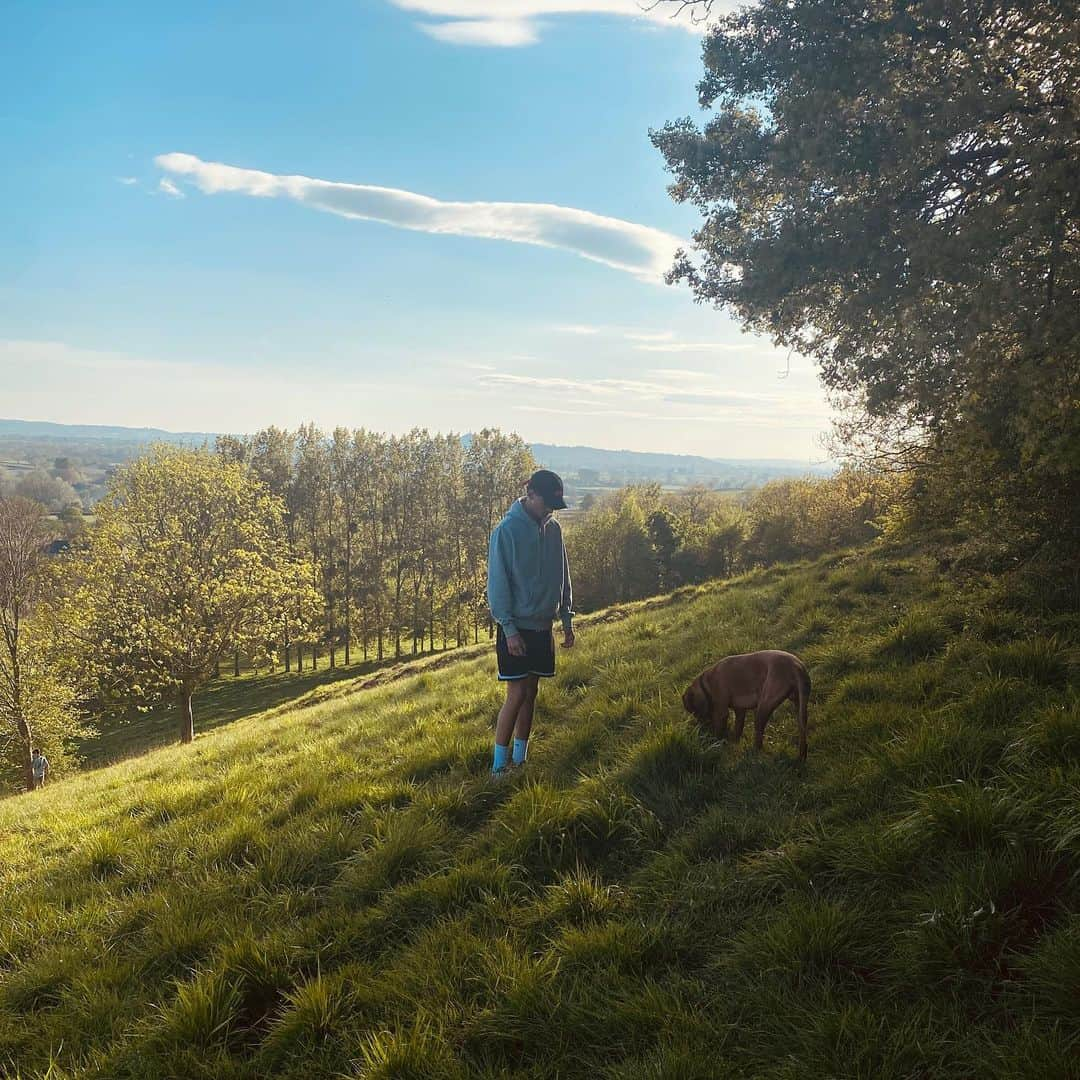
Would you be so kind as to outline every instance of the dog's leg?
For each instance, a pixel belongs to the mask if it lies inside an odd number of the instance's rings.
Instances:
[[[712,720],[713,733],[719,738],[727,739],[729,730],[729,709],[727,705],[719,702],[714,709]]]
[[[747,709],[735,708],[734,742],[738,742],[742,739],[744,731]]]
[[[767,698],[763,696],[759,701],[758,706],[755,710],[755,731],[754,746],[755,750],[762,750],[765,729],[775,710],[784,700],[783,696],[777,698],[774,693]]]
[[[763,741],[765,729],[768,722],[771,717],[772,709],[767,712],[760,708],[755,711],[755,720],[754,749],[760,752],[763,748]]]

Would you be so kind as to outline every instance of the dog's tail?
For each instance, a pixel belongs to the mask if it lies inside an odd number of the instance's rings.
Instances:
[[[799,732],[799,757],[802,762],[806,760],[808,749],[807,737],[808,719],[808,701],[811,690],[811,681],[807,672],[803,670],[798,673],[797,684],[797,705]]]

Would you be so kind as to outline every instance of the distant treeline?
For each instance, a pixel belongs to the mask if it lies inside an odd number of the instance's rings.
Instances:
[[[900,507],[906,481],[902,476],[848,467],[831,476],[774,480],[737,499],[699,486],[667,493],[658,484],[630,486],[593,502],[566,531],[572,563],[576,608],[584,611],[641,598],[710,579],[727,577],[746,569],[811,556],[870,539],[882,532],[884,516]]]
[[[477,639],[487,620],[485,590],[487,538],[535,465],[530,450],[519,437],[488,428],[474,435],[466,448],[458,434],[440,435],[416,428],[401,437],[339,427],[330,435],[311,424],[292,431],[270,427],[248,437],[219,436],[214,449],[224,459],[245,464],[285,504],[285,532],[295,555],[313,567],[313,585],[323,598],[324,625],[295,642],[282,642],[284,663],[290,667],[289,645],[300,665],[305,643],[316,658],[321,650],[335,667],[339,654],[348,665],[358,653],[365,659],[418,651]]]

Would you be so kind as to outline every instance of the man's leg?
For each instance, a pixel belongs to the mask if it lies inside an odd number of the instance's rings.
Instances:
[[[500,772],[508,763],[510,741],[515,729],[516,720],[527,693],[527,684],[532,677],[525,677],[520,679],[506,681],[507,695],[498,715],[495,733],[495,746],[492,772]]]
[[[524,697],[519,707],[514,727],[513,764],[518,765],[524,763],[527,753],[527,744],[531,729],[539,684],[539,676],[529,675],[524,682]]]

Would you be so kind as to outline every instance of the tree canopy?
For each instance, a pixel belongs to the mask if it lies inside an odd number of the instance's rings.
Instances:
[[[74,706],[75,692],[68,664],[58,655],[48,605],[49,569],[43,552],[54,535],[41,505],[19,496],[0,498],[0,779],[17,779],[27,791],[35,787],[30,758],[33,748],[43,750],[54,767],[63,758],[66,740],[82,731]]]
[[[670,277],[688,283],[697,299],[733,311],[750,330],[816,359],[826,386],[864,420],[863,428],[898,445],[953,451],[959,438],[997,473],[1007,473],[1044,507],[1080,493],[1080,49],[1075,3],[1062,0],[902,0],[856,5],[818,0],[766,0],[717,19],[705,40],[700,102],[712,112],[703,126],[683,118],[651,134],[675,177],[671,195],[702,210],[692,252],[681,253]]]
[[[85,644],[87,659],[99,665],[107,687],[123,699],[144,703],[171,698],[179,704],[181,741],[193,738],[192,695],[210,679],[222,658],[236,648],[257,656],[271,648],[287,615],[310,619],[319,605],[311,568],[293,557],[286,543],[283,505],[245,465],[210,452],[160,445],[118,473],[106,500],[98,507],[98,522],[87,550],[73,558],[65,619]]]

